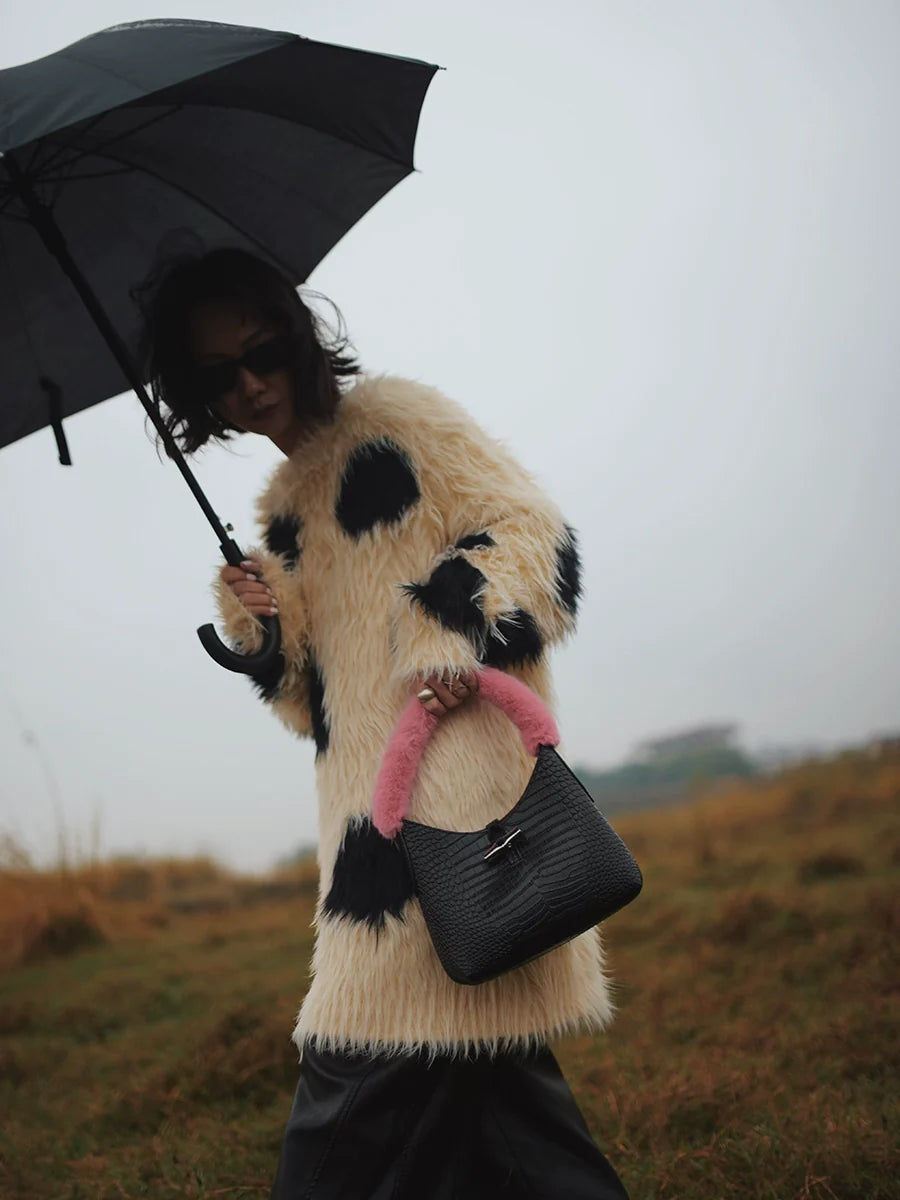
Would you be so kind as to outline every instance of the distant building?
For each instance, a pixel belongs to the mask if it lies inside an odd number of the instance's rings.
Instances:
[[[701,726],[671,735],[646,740],[637,746],[634,757],[638,761],[648,763],[657,763],[687,755],[725,750],[736,750],[737,724],[722,724],[717,725]]]

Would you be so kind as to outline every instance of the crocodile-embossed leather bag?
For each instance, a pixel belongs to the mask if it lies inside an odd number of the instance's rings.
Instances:
[[[461,984],[479,984],[529,962],[603,921],[637,897],[642,887],[642,874],[631,853],[603,816],[588,792],[554,749],[560,740],[553,718],[536,694],[515,678],[491,667],[479,671],[479,696],[503,710],[516,725],[528,752],[537,757],[533,773],[521,798],[505,816],[474,832],[453,832],[404,819],[419,762],[438,719],[414,699],[401,716],[384,756],[375,791],[372,820],[383,836],[400,839],[436,952],[449,977]]]

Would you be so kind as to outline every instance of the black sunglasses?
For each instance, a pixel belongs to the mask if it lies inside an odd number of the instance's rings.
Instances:
[[[192,372],[192,382],[206,402],[216,401],[237,386],[239,368],[245,368],[255,375],[262,375],[288,368],[294,364],[296,358],[293,340],[288,335],[279,335],[254,346],[238,358],[232,358],[219,363],[194,366]]]

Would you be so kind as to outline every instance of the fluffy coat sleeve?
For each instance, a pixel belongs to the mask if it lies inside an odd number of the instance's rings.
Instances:
[[[443,530],[443,546],[418,578],[402,583],[393,609],[391,634],[395,678],[411,681],[435,673],[453,673],[488,665],[508,669],[539,662],[546,648],[573,633],[581,590],[581,572],[575,533],[538,485],[499,442],[487,435],[456,405],[442,397],[419,406],[415,419],[402,435],[420,464],[424,498]]]
[[[302,736],[313,733],[309,707],[310,663],[307,607],[295,559],[290,555],[254,549],[247,555],[263,566],[263,577],[277,598],[282,640],[281,652],[267,672],[250,676],[261,698],[272,706],[275,712],[289,728]],[[254,652],[262,648],[263,626],[244,606],[227,585],[217,578],[214,591],[225,632],[235,649],[245,652]]]

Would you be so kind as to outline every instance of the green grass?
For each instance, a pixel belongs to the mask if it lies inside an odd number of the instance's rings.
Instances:
[[[566,1041],[555,1048],[594,1133],[636,1200],[883,1200],[900,1198],[896,1088],[898,1068],[897,981],[900,763],[857,756],[705,798],[689,808],[617,818],[615,822],[643,866],[646,889],[639,900],[608,923],[607,944],[619,1014],[608,1036]],[[288,1038],[304,984],[311,947],[311,898],[300,894],[256,903],[210,903],[211,913],[171,912],[157,895],[154,921],[115,933],[115,906],[92,878],[100,936],[23,952],[0,980],[0,1193],[4,1200],[105,1200],[267,1197],[296,1078],[296,1055]],[[20,872],[8,886],[26,887]]]

